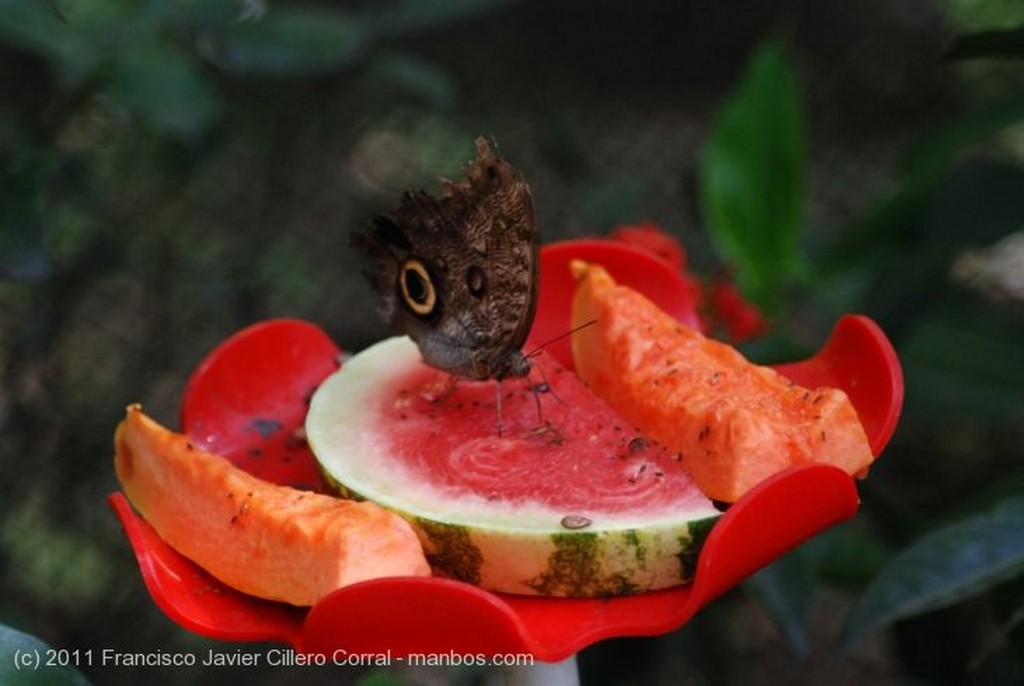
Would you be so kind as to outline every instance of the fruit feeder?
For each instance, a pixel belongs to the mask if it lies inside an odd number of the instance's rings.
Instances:
[[[573,656],[580,650],[610,637],[661,635],[681,627],[704,606],[800,543],[855,514],[860,502],[853,479],[841,469],[825,464],[807,464],[785,470],[759,484],[728,508],[711,530],[700,554],[694,581],[681,587],[612,598],[554,598],[497,594],[462,582],[433,577],[375,579],[340,588],[307,609],[258,599],[231,589],[170,548],[132,509],[122,493],[108,498],[133,547],[145,583],[156,605],[181,626],[204,636],[231,641],[271,642],[290,646],[299,654],[324,656],[328,662],[339,656],[390,656],[393,665],[411,654],[462,656],[529,655],[536,663],[509,671],[509,683],[567,685],[579,683]],[[210,353],[191,376],[183,397],[182,430],[194,442],[271,482],[315,488],[323,486],[315,460],[300,436],[311,391],[338,367],[341,351],[323,331],[308,322],[281,319],[262,322],[235,334]],[[894,432],[902,404],[903,386],[900,365],[888,340],[871,319],[849,314],[840,319],[823,347],[807,360],[775,367],[781,374],[805,386],[831,386],[844,390],[854,405],[876,457]],[[695,290],[677,269],[641,250],[609,241],[570,241],[546,246],[541,253],[543,279],[532,340],[548,340],[566,331],[573,286],[567,263],[576,258],[603,264],[619,282],[634,286],[682,322],[696,324]],[[548,349],[564,363],[572,364],[567,341],[559,341]]]

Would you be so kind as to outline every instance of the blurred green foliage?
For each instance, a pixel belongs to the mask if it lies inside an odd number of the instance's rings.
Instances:
[[[643,683],[684,675],[693,683],[812,683],[848,670],[873,683],[1019,683],[1023,675],[1020,496],[1024,489],[1024,306],[1019,288],[1024,222],[1024,83],[1019,2],[950,0],[940,33],[955,30],[944,62],[927,62],[901,81],[917,42],[885,39],[896,16],[856,2],[850,11],[870,28],[836,61],[847,25],[801,5],[794,15],[676,8],[654,2],[551,5],[494,0],[285,3],[254,0],[0,0],[0,503],[0,622],[44,637],[53,646],[201,650],[207,643],[172,626],[151,604],[103,497],[116,487],[109,464],[111,432],[126,403],[142,399],[152,413],[172,424],[182,383],[204,351],[244,324],[276,314],[311,318],[353,349],[382,334],[372,300],[346,247],[349,233],[405,189],[458,173],[478,132],[490,133],[532,180],[545,238],[600,233],[620,222],[653,218],[684,239],[696,271],[731,270],[747,293],[775,314],[774,334],[747,350],[759,358],[815,348],[840,313],[859,310],[878,320],[897,346],[907,380],[907,404],[899,432],[861,489],[864,504],[856,520],[808,542],[668,637],[600,643],[580,656],[588,685]],[[310,672],[306,683],[402,683],[417,675]],[[223,683],[225,675],[190,671],[158,675],[164,683]],[[239,673],[249,683],[287,683],[295,675]],[[98,683],[135,683],[135,674],[86,673]],[[1,653],[34,640],[6,628]],[[462,675],[459,683],[477,683],[486,675]],[[921,2],[922,25],[935,20]]]
[[[908,378],[907,423],[926,426],[938,416],[1012,426],[1024,416],[1024,345],[1018,312],[1002,312],[950,280],[957,260],[979,245],[989,245],[1024,231],[1024,165],[1019,161],[981,159],[962,165],[965,155],[1013,125],[1024,125],[1024,100],[1015,98],[986,105],[957,119],[919,143],[908,157],[908,169],[900,185],[878,208],[825,247],[818,271],[801,285],[809,289],[827,289],[838,281],[854,278],[862,286],[837,303],[839,311],[863,309],[872,312],[898,344]],[[712,135],[704,161],[702,191],[710,229],[740,274],[739,282],[757,301],[776,306],[797,274],[813,274],[815,262],[799,254],[803,204],[798,161],[802,148],[802,133],[789,122],[798,120],[794,70],[783,62],[775,45],[769,43],[759,52],[725,108]],[[985,654],[970,663],[974,669],[992,656],[992,644],[1021,645],[1010,637],[1020,622],[1024,596],[1014,593],[1007,608],[997,590],[1024,577],[1024,522],[1021,518],[1021,491],[1019,483],[987,493],[992,513],[970,514],[914,541],[890,561],[875,555],[876,568],[867,570],[870,581],[845,624],[848,645],[880,627],[981,596],[996,607],[994,622],[983,629]],[[822,541],[836,540],[829,534],[757,574],[747,584],[800,655],[808,652],[809,588],[814,588]],[[1003,678],[1021,674],[1021,662],[1012,660],[994,669]],[[1010,260],[1011,275],[1024,273],[1024,250]],[[995,474],[992,484],[1006,484],[1006,474]],[[849,552],[829,551],[853,558],[862,542]],[[1008,467],[1022,474],[1019,463]]]
[[[796,75],[779,44],[772,42],[764,45],[753,57],[745,76],[719,115],[711,133],[701,169],[700,184],[703,214],[707,227],[723,256],[733,264],[739,284],[755,301],[770,312],[778,311],[782,287],[796,278],[804,263],[800,252],[803,235],[804,189],[804,134]]]
[[[1003,582],[1019,578],[1024,572],[1024,495],[999,501],[992,512],[963,518],[923,537],[904,550],[890,563],[884,566],[855,606],[847,623],[848,642],[855,642],[868,632],[897,620],[942,608],[989,590]]]

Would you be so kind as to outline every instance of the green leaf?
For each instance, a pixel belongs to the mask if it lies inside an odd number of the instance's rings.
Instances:
[[[0,624],[0,684],[7,686],[89,686],[89,683],[79,671],[70,665],[73,661],[74,652],[55,650],[41,640],[4,625]],[[66,663],[68,666],[50,665],[46,662]]]
[[[1024,410],[1024,344],[1014,323],[1004,324],[985,310],[975,306],[975,312],[942,311],[924,317],[906,337],[901,346],[900,355],[908,382],[906,403],[909,417],[935,422],[951,416],[960,419],[972,418],[993,425],[1001,423],[1018,424]]]
[[[845,643],[848,648],[870,632],[899,620],[942,608],[983,592],[1002,582],[1015,578],[1024,572],[1024,495],[1001,501],[991,512],[969,517],[925,536],[898,555],[871,583],[851,612],[845,628]]]
[[[720,252],[736,269],[739,284],[747,296],[771,312],[776,306],[780,288],[802,272],[800,247],[804,200],[804,134],[795,72],[780,45],[769,41],[757,51],[739,86],[726,103],[713,129],[700,169],[700,192],[704,219]]]
[[[0,0],[0,45],[10,45],[38,56],[52,63],[59,81],[66,86],[73,86],[82,82],[98,65],[101,54],[71,26],[61,20],[46,3],[20,0]]]
[[[745,582],[744,587],[756,597],[762,607],[786,637],[794,652],[802,659],[809,653],[807,626],[814,599],[815,577],[813,562],[807,548],[798,548],[755,574]]]
[[[380,82],[391,82],[420,97],[436,108],[451,108],[456,103],[458,87],[452,74],[442,67],[413,54],[396,51],[388,51],[376,56],[367,69],[366,77],[379,86]]]
[[[304,76],[324,74],[345,66],[361,53],[369,37],[368,25],[364,22],[336,10],[291,7],[282,9],[274,9],[261,16],[251,18],[233,25],[223,35],[219,46],[214,52],[214,59],[225,69],[239,73],[266,76]]]
[[[963,153],[973,146],[990,139],[1014,124],[1024,121],[1024,97],[1016,96],[989,103],[963,115],[931,134],[912,149],[908,161],[911,183],[923,184],[936,179],[948,172],[953,162]]]
[[[222,108],[219,96],[202,73],[198,62],[189,55],[167,43],[144,39],[126,47],[113,64],[110,82],[107,87],[107,95],[139,116],[156,131],[187,137],[201,134],[214,120]]]
[[[864,220],[849,228],[819,259],[820,273],[830,278],[828,283],[822,282],[822,290],[837,291],[843,278],[858,280],[858,292],[851,294],[842,311],[860,311],[873,317],[894,340],[900,341],[923,317],[941,309],[948,309],[965,287],[951,280],[951,273],[963,281],[962,258],[987,247],[1019,229],[1024,221],[1024,167],[1005,163],[973,163],[930,183],[911,183]],[[973,297],[967,311],[977,312],[981,303]],[[948,386],[942,394],[953,398],[958,389]],[[908,384],[917,384],[916,376],[907,371]],[[913,412],[914,404],[908,399],[906,408]]]
[[[1024,5],[1018,0],[950,0],[944,4],[944,15],[949,24],[957,30],[970,32],[1012,29],[1024,25]]]

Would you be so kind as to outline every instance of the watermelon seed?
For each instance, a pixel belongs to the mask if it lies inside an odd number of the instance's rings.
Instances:
[[[698,435],[698,441],[702,442],[707,439],[710,435],[711,429],[710,425],[705,424],[701,429]]]
[[[643,450],[647,447],[647,441],[641,436],[634,437],[629,443],[628,447],[631,452],[637,452]]]
[[[710,385],[717,385],[720,375],[718,371],[714,371],[709,381]]]
[[[592,524],[592,520],[582,515],[567,515],[561,519],[561,524],[565,529],[576,530],[588,527]]]

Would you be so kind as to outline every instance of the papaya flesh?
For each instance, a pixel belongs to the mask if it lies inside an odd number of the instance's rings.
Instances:
[[[572,310],[572,349],[576,371],[592,390],[641,431],[679,456],[679,460],[708,498],[732,503],[760,481],[790,466],[807,462],[829,463],[861,477],[874,458],[856,411],[843,391],[832,388],[807,389],[797,385],[770,368],[750,363],[735,349],[676,321],[635,290],[616,283],[602,267],[578,262],[572,265],[577,281]]]
[[[165,428],[145,414],[139,405],[131,405],[115,433],[115,472],[130,502],[169,545],[229,586],[254,596],[307,607],[337,588],[360,581],[384,576],[425,576],[431,573],[414,530],[402,519],[372,503],[350,501],[274,484],[258,479],[221,456],[201,450],[184,435]]]

